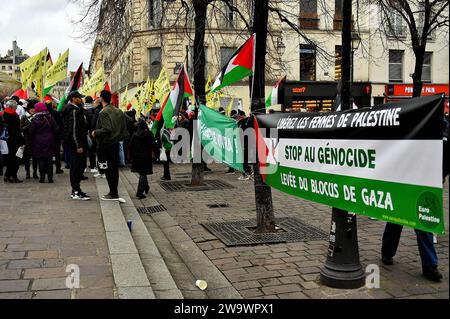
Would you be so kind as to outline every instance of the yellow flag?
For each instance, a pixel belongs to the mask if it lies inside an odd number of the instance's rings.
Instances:
[[[231,98],[230,102],[226,110],[226,114],[229,118],[230,117],[232,109],[233,109],[234,102],[234,98]]]
[[[211,90],[212,86],[212,80],[210,75],[209,74],[207,82],[205,86],[205,92],[206,94]]]
[[[140,108],[140,103],[141,93],[143,89],[141,84],[136,89],[136,90],[132,99],[132,104],[134,109],[136,110],[136,111],[138,115],[140,111],[139,106]]]
[[[126,89],[122,98],[121,105],[121,107],[122,111],[126,112],[127,111],[126,107],[127,109],[128,99],[128,84],[126,88]]]
[[[165,68],[163,67],[159,76],[155,83],[155,94],[156,98],[160,101],[160,104],[170,92],[171,90],[169,77]]]
[[[63,80],[67,78],[68,70],[69,49],[61,55],[55,63],[55,64],[48,69],[46,74],[45,81],[45,86],[46,88],[54,85]]]
[[[88,82],[87,80],[81,89],[80,88],[80,93],[87,96],[91,96],[95,95],[96,92],[99,92],[103,90],[105,84],[104,77],[104,69],[101,67],[90,79]]]
[[[30,58],[23,62],[20,66],[22,81],[22,85],[23,89],[30,87],[33,81],[41,79],[43,76],[44,69],[46,65],[47,61],[48,49],[46,48],[38,54]]]

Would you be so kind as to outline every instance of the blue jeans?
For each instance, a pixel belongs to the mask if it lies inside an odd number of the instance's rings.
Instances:
[[[438,259],[436,251],[434,246],[433,239],[433,234],[431,233],[415,229],[416,234],[418,246],[423,268],[429,267],[433,267],[438,265]],[[387,223],[383,236],[382,245],[382,256],[386,258],[391,258],[395,256],[398,247],[403,226],[397,224]]]
[[[124,166],[126,165],[125,160],[124,146],[124,142],[122,141],[123,142],[119,142],[119,162],[120,166]]]

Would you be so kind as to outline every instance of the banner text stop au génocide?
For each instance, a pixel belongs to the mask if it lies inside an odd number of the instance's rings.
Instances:
[[[264,136],[264,141],[267,148],[265,152],[259,152],[262,173],[267,184],[284,192],[309,200],[352,212],[365,215],[389,222],[439,234],[444,234],[443,198],[442,175],[443,133],[442,129],[444,105],[444,96],[437,95],[393,103],[362,110],[355,110],[337,113],[285,113],[257,116],[257,124],[260,129],[277,128],[277,137]]]

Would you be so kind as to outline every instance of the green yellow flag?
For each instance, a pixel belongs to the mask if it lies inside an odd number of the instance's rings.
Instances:
[[[45,67],[47,63],[48,49],[46,48],[38,54],[30,58],[23,62],[20,66],[22,81],[22,85],[23,89],[30,87],[33,81],[42,79],[44,72]]]
[[[171,89],[169,77],[167,72],[165,68],[163,67],[159,76],[155,83],[154,87],[155,89],[155,94],[157,100],[158,98],[159,102],[164,101],[165,97],[170,93]]]
[[[226,110],[226,114],[229,118],[231,114],[231,112],[233,109],[234,102],[234,98],[231,98],[230,102]]]
[[[68,50],[64,52],[52,66],[47,70],[45,78],[45,87],[48,88],[67,78],[68,70],[69,48]]]
[[[128,84],[126,88],[126,89],[122,98],[120,107],[122,111],[126,112],[127,111],[128,97]]]
[[[104,78],[104,70],[101,66],[97,71],[89,80],[90,81],[85,81],[85,83],[81,89],[80,88],[80,93],[87,96],[94,96],[96,92],[101,92],[104,88],[105,83]]]

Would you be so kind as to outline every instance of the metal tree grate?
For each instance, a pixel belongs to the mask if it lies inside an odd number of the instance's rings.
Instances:
[[[217,180],[206,180],[202,186],[191,186],[191,181],[187,180],[182,180],[178,181],[164,181],[160,182],[160,187],[167,192],[179,192],[202,191],[210,191],[214,190],[233,189],[234,186],[224,182]]]
[[[162,212],[166,211],[166,208],[162,205],[157,205],[159,206],[145,207],[138,207],[137,210],[140,214],[151,214],[155,213]]]
[[[328,240],[328,234],[317,228],[307,224],[295,218],[286,217],[288,218],[278,218],[276,221],[277,226],[281,228],[283,232],[264,234],[256,234],[249,229],[256,227],[256,220],[235,221],[229,222],[206,223],[202,224],[204,227],[224,243],[228,246],[235,246],[250,245],[270,243],[295,242],[321,240]]]

